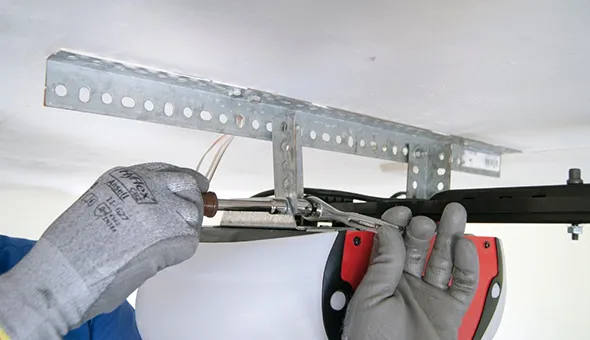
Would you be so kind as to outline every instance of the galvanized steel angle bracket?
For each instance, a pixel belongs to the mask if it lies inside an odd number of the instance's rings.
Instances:
[[[428,199],[438,192],[449,189],[450,185],[451,164],[452,154],[451,145],[431,144],[412,144],[409,149],[408,162],[408,170],[406,196],[409,198],[424,199]]]
[[[47,59],[45,102],[47,106],[163,124],[278,142],[274,132],[277,124],[292,116],[296,121],[297,133],[292,135],[293,154],[287,158],[293,161],[289,166],[295,179],[300,177],[301,147],[308,147],[399,162],[407,162],[412,153],[408,145],[431,145],[452,146],[452,168],[456,170],[499,177],[501,153],[516,151],[457,137],[439,134],[432,131],[299,100],[266,92],[219,83],[204,79],[95,57],[67,51],[59,51]],[[295,180],[296,185],[288,190],[290,195],[300,190],[300,181]]]

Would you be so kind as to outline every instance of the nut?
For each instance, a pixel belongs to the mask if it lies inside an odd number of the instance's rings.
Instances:
[[[571,234],[578,235],[583,233],[583,229],[582,226],[576,225],[571,225],[570,227],[569,225],[567,230],[569,234]]]

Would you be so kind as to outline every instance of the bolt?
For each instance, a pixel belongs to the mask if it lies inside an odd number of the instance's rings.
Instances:
[[[484,243],[484,247],[487,249],[488,247],[489,249],[491,245],[489,241],[485,241]]]
[[[414,152],[415,159],[416,158],[420,158],[427,155],[427,154],[424,150],[420,149],[416,149]]]
[[[255,103],[260,103],[261,101],[261,97],[256,95],[254,95],[249,97],[249,101]]]
[[[576,224],[573,224],[567,228],[568,233],[572,235],[571,236],[572,240],[577,240],[579,239],[579,235],[583,233],[583,231],[582,226],[580,226]]]
[[[239,97],[243,94],[242,93],[241,89],[236,88],[231,91],[230,92],[230,96],[235,97]]]
[[[355,246],[359,246],[361,243],[361,238],[357,236],[355,238],[354,236],[353,242]]]
[[[578,168],[571,168],[573,169],[569,169],[569,174],[567,182],[568,185],[575,184],[583,184],[583,181],[581,177],[581,170]]]

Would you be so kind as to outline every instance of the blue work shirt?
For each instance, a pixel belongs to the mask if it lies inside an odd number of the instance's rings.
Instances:
[[[112,312],[107,314],[102,314],[85,323],[78,328],[71,331],[64,337],[64,340],[141,340],[136,324],[134,308],[127,302],[125,302]],[[26,239],[12,238],[6,236],[0,235],[0,275],[8,271],[24,257],[33,246],[35,242]]]

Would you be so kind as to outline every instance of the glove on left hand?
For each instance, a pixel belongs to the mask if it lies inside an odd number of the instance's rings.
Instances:
[[[70,330],[99,314],[112,311],[146,280],[165,268],[179,263],[191,257],[196,252],[203,215],[202,192],[208,190],[208,181],[195,171],[161,163],[151,163],[125,167],[115,168],[102,175],[91,188],[50,226],[27,256],[12,270],[0,277],[0,325],[12,339],[59,339]]]

